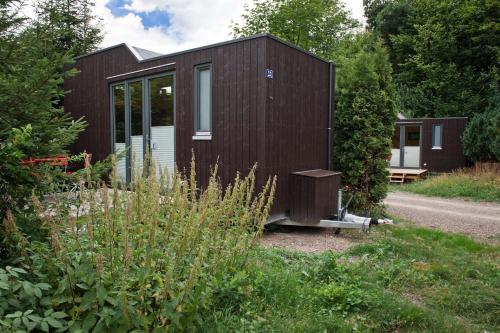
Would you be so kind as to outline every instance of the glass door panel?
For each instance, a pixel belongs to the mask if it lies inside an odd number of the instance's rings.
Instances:
[[[111,106],[113,118],[113,144],[114,152],[118,153],[128,148],[127,157],[117,162],[118,176],[121,181],[130,182],[134,177],[142,175],[145,151],[146,147],[150,146],[151,157],[157,167],[158,176],[160,168],[172,171],[175,165],[174,88],[174,74],[167,75],[147,77],[126,81],[111,86]]]
[[[130,140],[131,148],[131,161],[134,161],[133,166],[131,163],[132,173],[138,172],[139,176],[142,172],[144,149],[143,122],[143,86],[142,81],[136,81],[128,84],[130,112],[130,119],[131,123],[130,127],[131,131],[131,142]]]
[[[390,166],[395,168],[399,168],[400,166],[400,144],[401,136],[400,138],[401,132],[401,128],[400,126],[396,126],[392,139],[391,155]]]
[[[411,168],[420,168],[420,126],[405,126],[404,139],[404,153],[403,166]]]
[[[148,79],[148,103],[150,110],[150,120],[151,126],[150,131],[150,145],[152,158],[156,166],[156,173],[158,177],[160,173],[160,169],[164,170],[166,167],[170,172],[174,169],[175,163],[175,139],[174,116],[174,84],[173,75],[167,75]]]
[[[119,153],[124,151],[126,147],[125,114],[125,86],[121,84],[112,87],[112,103],[114,118],[114,150],[115,154],[119,154]],[[117,163],[117,175],[120,181],[126,181],[126,158],[124,155]]]

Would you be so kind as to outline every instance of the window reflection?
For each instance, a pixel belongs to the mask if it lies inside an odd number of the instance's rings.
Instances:
[[[129,84],[130,103],[131,119],[131,136],[138,135],[142,135],[143,131],[142,118],[142,108],[143,104],[142,93],[142,81],[136,81],[138,82],[133,82]]]
[[[125,143],[125,102],[124,85],[118,85],[113,87],[114,115],[115,113],[115,143]]]
[[[151,126],[173,126],[174,122],[173,99],[172,89],[173,85],[173,76],[172,75],[155,78],[149,80],[150,88]]]

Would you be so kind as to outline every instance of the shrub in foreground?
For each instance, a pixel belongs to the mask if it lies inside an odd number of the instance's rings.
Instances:
[[[262,231],[274,195],[275,181],[269,180],[260,193],[255,194],[255,168],[244,178],[237,177],[227,189],[223,190],[217,178],[217,168],[213,172],[207,187],[202,191],[197,186],[193,162],[189,179],[176,171],[172,176],[162,171],[160,180],[156,180],[154,166],[150,170],[151,177],[135,177],[129,191],[120,190],[114,170],[111,189],[104,184],[90,183],[80,189],[79,200],[63,207],[52,207],[49,211],[41,205],[45,222],[50,231],[50,246],[38,243],[24,247],[26,268],[39,267],[40,271],[22,274],[27,283],[31,273],[31,279],[37,280],[42,273],[48,283],[42,286],[50,291],[50,310],[58,317],[46,323],[59,330],[100,332],[119,331],[159,331],[194,330],[202,321],[201,313],[211,308],[218,283],[229,278],[245,266],[248,251]],[[12,314],[23,315],[31,306],[24,304],[6,304],[0,311],[0,317],[13,320],[0,322],[5,328],[17,325],[26,329],[46,329],[45,324],[29,324],[20,319],[15,322]],[[37,246],[37,262],[33,262],[32,250],[31,246]],[[70,211],[69,215],[61,212]]]
[[[391,69],[386,51],[380,41],[370,34],[365,34],[345,41],[343,49],[343,55],[338,57],[339,70],[337,82],[338,86],[335,121],[335,136],[334,161],[336,170],[342,171],[342,182],[353,190],[353,198],[349,208],[353,211],[365,214],[369,211],[376,215],[380,209],[380,203],[387,193],[387,157],[390,153],[390,139],[394,130],[394,123],[396,119],[396,113],[394,105],[394,86],[391,79]]]

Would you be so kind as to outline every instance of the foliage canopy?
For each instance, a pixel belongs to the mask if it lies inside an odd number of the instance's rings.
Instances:
[[[236,24],[232,25],[234,37],[247,36],[260,33],[270,33],[323,57],[330,58],[344,36],[360,24],[356,20],[352,19],[341,1],[335,0],[288,0],[282,1],[274,0],[254,1],[254,5],[251,9],[247,5],[245,12],[242,16],[244,22],[242,25]]]
[[[488,109],[484,113],[478,114],[470,121],[464,133],[463,140],[464,148],[464,152],[467,157],[473,161],[491,161],[500,160],[500,92],[491,99]]]
[[[500,4],[497,0],[474,1],[431,0],[365,0],[364,4],[369,26],[373,31],[382,37],[389,50],[390,58],[394,71],[394,78],[398,88],[398,110],[409,116],[420,117],[471,116],[484,112],[488,106],[488,101],[499,88],[499,78],[498,74],[500,45],[500,28],[498,22],[500,15]]]

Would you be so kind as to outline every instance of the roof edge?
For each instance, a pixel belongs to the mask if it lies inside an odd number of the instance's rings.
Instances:
[[[192,52],[236,43],[265,37],[276,41],[313,57],[326,63],[333,63],[313,53],[269,33],[262,33],[221,42],[198,47],[158,56],[144,59],[135,49],[135,48],[126,43],[122,43],[112,46],[100,49],[86,54],[80,55],[73,58],[76,60],[111,50],[120,47],[125,46],[134,56],[139,63],[147,62]]]
[[[74,57],[73,59],[76,60],[90,56],[101,53],[105,52],[121,47],[126,47],[134,56],[138,61],[141,61],[146,60],[135,50],[136,49],[127,43],[121,43],[115,45],[96,50],[85,54]]]
[[[144,59],[136,49],[127,43],[124,43],[125,45],[129,50],[135,57],[139,62],[144,60]]]
[[[411,121],[418,120],[430,120],[437,119],[435,120],[453,119],[467,119],[470,117],[422,117],[420,118],[412,118],[398,119],[395,121],[400,122]]]
[[[90,56],[104,52],[109,51],[113,49],[125,46],[128,48],[126,44],[127,43],[122,43],[103,48],[87,53],[74,57],[73,59],[76,60]]]
[[[334,62],[323,58],[309,51],[294,44],[283,39],[273,35],[269,33],[264,33],[263,35],[280,43],[290,47],[313,57],[326,63],[332,63],[334,66],[335,64]]]

